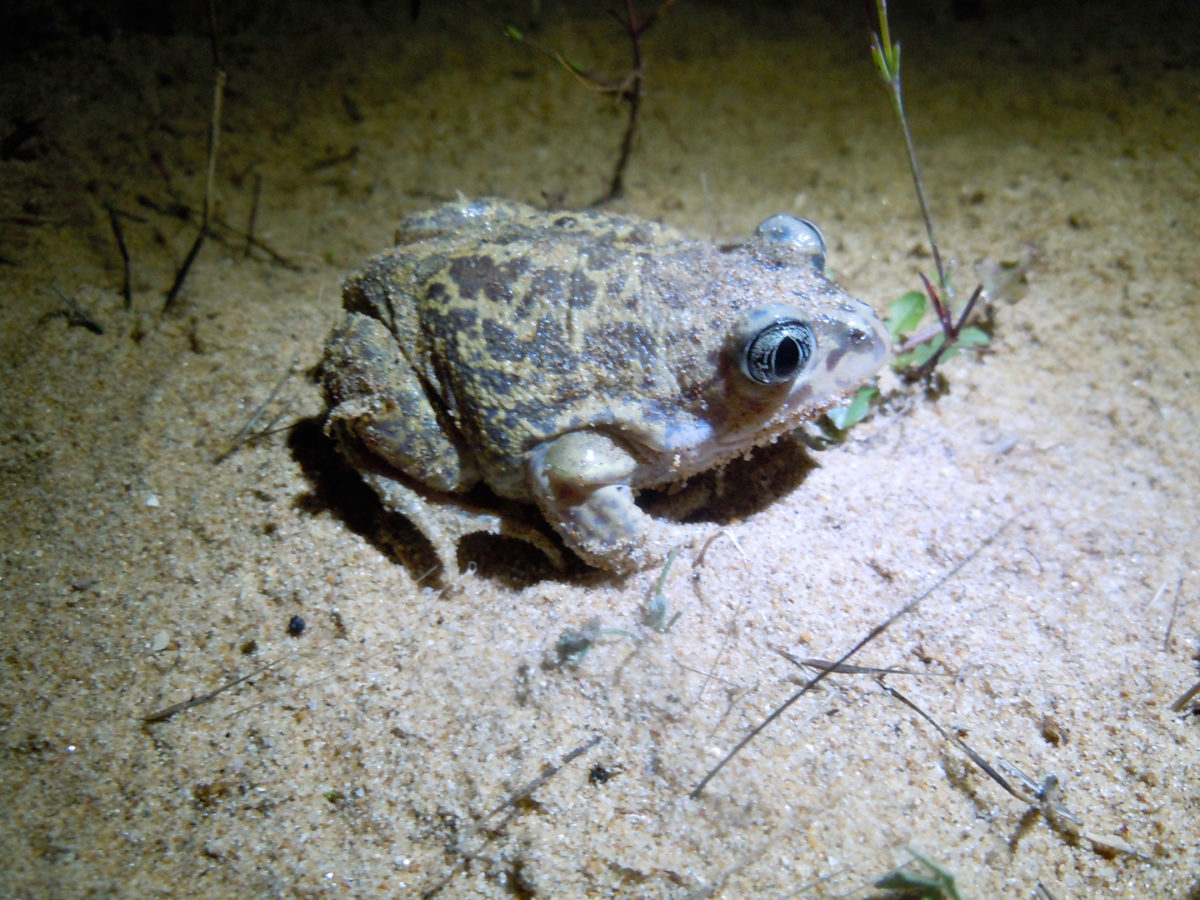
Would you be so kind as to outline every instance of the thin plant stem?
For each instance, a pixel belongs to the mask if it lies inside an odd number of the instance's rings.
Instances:
[[[950,291],[934,230],[932,219],[927,202],[911,132],[904,108],[900,86],[899,75],[897,72],[893,100],[903,131],[914,185],[938,276],[939,287],[948,294]]]
[[[938,285],[946,294],[950,293],[924,189],[912,136],[903,101],[900,68],[900,44],[891,42],[886,0],[876,0],[875,4],[879,31],[872,33],[873,42],[872,55],[880,75],[892,98],[893,104],[903,132],[914,186],[938,275]]]

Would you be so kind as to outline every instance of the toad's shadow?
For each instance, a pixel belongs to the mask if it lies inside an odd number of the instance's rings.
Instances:
[[[411,577],[424,585],[441,586],[454,579],[453,573],[445,571],[434,549],[418,528],[403,515],[389,511],[360,475],[338,451],[335,442],[323,433],[321,416],[298,420],[289,430],[288,448],[312,488],[295,499],[294,507],[314,516],[330,513],[390,560],[405,567]],[[566,567],[561,570],[552,566],[543,553],[524,541],[481,533],[466,535],[459,543],[456,563],[461,571],[471,566],[478,574],[517,589],[546,580],[576,581],[596,572],[565,550]],[[464,495],[464,501],[479,508],[503,508],[516,517],[528,513],[529,524],[543,530],[557,542],[534,508],[515,505],[496,497],[483,486]]]
[[[655,517],[691,523],[709,523],[722,526],[747,518],[765,509],[795,490],[818,464],[807,452],[800,437],[785,436],[772,444],[754,449],[749,455],[733,460],[724,467],[695,475],[679,490],[645,491],[638,496],[638,505]]]
[[[376,494],[338,452],[333,441],[323,433],[319,416],[296,421],[289,433],[289,448],[312,489],[296,498],[294,506],[311,515],[332,514],[393,562],[404,566],[413,579],[423,578],[423,583],[443,584],[448,580],[430,543],[409,520],[384,508]],[[694,476],[683,488],[641,492],[637,504],[656,518],[681,522],[726,525],[758,513],[797,488],[816,464],[798,439],[785,437],[719,469]],[[548,579],[583,584],[612,578],[610,574],[589,567],[565,549],[566,568],[556,570],[539,550],[523,541],[482,533],[468,535],[459,542],[458,567],[473,566],[477,574],[519,589]],[[510,506],[481,487],[465,498],[478,507]],[[511,511],[550,534],[552,530],[541,521],[536,508],[519,506]]]
[[[438,565],[437,557],[417,529],[402,516],[389,515],[371,489],[337,451],[335,443],[322,432],[322,416],[300,419],[291,428],[288,435],[289,450],[312,488],[294,500],[295,508],[314,516],[330,514],[339,519],[354,533],[363,538],[391,560],[406,567],[415,578]]]

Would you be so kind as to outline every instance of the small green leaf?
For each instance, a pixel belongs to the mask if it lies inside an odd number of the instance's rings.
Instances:
[[[885,85],[889,85],[891,80],[888,70],[888,65],[883,52],[880,47],[878,35],[873,35],[874,40],[870,50],[876,68]]]
[[[511,39],[518,42],[523,42],[524,38],[523,34],[515,25],[507,25],[505,29],[505,34]]]
[[[874,386],[864,386],[857,392],[849,403],[829,410],[826,415],[836,428],[844,430],[862,420],[869,411],[871,400],[880,393]]]
[[[963,329],[955,343],[943,354],[940,361],[948,360],[957,355],[960,351],[978,347],[986,346],[990,341],[990,336],[980,329],[972,327]]]
[[[991,337],[981,329],[976,327],[967,327],[960,332],[955,345],[957,349],[966,349],[974,347],[981,347],[990,345]]]
[[[918,291],[909,291],[890,304],[886,317],[886,325],[895,342],[900,342],[901,336],[914,330],[920,322],[924,315],[926,306],[926,298],[924,294]]]
[[[928,875],[905,868],[897,869],[873,883],[875,887],[898,892],[899,896],[916,900],[962,900],[957,888],[955,877],[950,871],[928,859],[909,847],[910,852],[918,863],[932,874]]]
[[[910,352],[898,355],[892,359],[891,367],[897,371],[902,371],[910,367],[919,367],[929,360],[945,341],[944,334],[938,334],[928,342],[919,345]]]

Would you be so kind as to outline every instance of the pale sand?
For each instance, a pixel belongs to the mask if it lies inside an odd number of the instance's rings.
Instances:
[[[580,569],[558,576],[519,549],[479,540],[462,551],[481,568],[437,594],[416,584],[428,557],[328,455],[315,423],[322,404],[309,372],[339,309],[339,281],[387,242],[400,216],[457,193],[585,204],[604,188],[620,135],[621,111],[469,9],[425,8],[415,26],[392,8],[285,8],[294,25],[225,10],[227,87],[218,171],[219,216],[244,228],[256,174],[263,180],[256,233],[303,268],[295,272],[214,241],[203,248],[172,314],[158,310],[196,229],[137,202],[201,204],[212,79],[208,41],[199,25],[176,37],[124,35],[52,42],[3,66],[0,120],[41,119],[39,134],[0,164],[3,417],[0,895],[16,897],[418,896],[444,882],[439,897],[862,897],[915,846],[955,874],[963,897],[1031,897],[1039,882],[1055,897],[1200,897],[1200,719],[1169,707],[1200,676],[1197,554],[1200,142],[1196,4],[1147,3],[1052,17],[1038,11],[966,21],[909,3],[900,21],[908,101],[940,234],[964,295],[978,259],[1015,260],[1029,241],[1042,251],[1022,299],[997,303],[992,353],[946,364],[947,394],[892,404],[806,468],[796,441],[781,443],[725,474],[729,531],[695,567],[693,550],[671,568],[664,595],[679,618],[665,635],[639,625],[657,571],[622,580]],[[768,3],[743,17],[683,1],[647,36],[647,105],[620,210],[662,219],[697,236],[736,240],[773,212],[802,213],[825,228],[833,271],[848,290],[882,308],[930,269],[896,124],[870,65],[857,3],[811,18]],[[1053,829],[866,675],[839,675],[793,705],[693,800],[688,792],[805,675],[772,649],[833,660],[1014,517],[1011,525],[951,580],[854,658],[858,665],[910,670],[887,680],[995,766],[1002,757],[1038,782],[1054,774],[1084,837]],[[608,17],[553,7],[536,41],[619,75],[628,51]],[[576,668],[548,666],[558,636],[599,616],[605,633]],[[121,270],[104,203],[141,217],[123,220],[133,264],[133,314],[122,311]],[[275,433],[214,462],[288,369],[293,372],[260,421]],[[155,725],[142,717],[249,674],[250,680]],[[52,284],[76,299],[106,330],[69,327]],[[579,747],[584,749],[508,809],[501,806]],[[302,637],[286,634],[293,614],[309,623]]]

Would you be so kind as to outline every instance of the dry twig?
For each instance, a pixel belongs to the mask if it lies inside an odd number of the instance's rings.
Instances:
[[[147,715],[142,720],[144,724],[153,724],[165,721],[182,711],[204,704],[211,701],[224,692],[268,670],[277,664],[280,660],[275,660],[260,667],[245,675],[234,679],[205,694],[190,697],[188,700],[177,703]]]
[[[190,249],[179,269],[171,286],[166,295],[163,308],[164,313],[173,306],[185,279],[209,231],[213,204],[213,187],[220,133],[220,121],[226,75],[222,69],[217,68],[215,75],[212,111],[210,122],[208,160],[200,228]]]
[[[694,799],[699,797],[707,785],[723,767],[760,733],[783,714],[789,707],[807,693],[865,646],[887,630],[898,619],[917,608],[926,598],[952,578],[981,552],[993,543],[1017,517],[1013,515],[989,535],[974,549],[927,588],[874,628],[840,658],[819,673],[773,711],[717,763],[703,778],[692,791],[689,796]]]
[[[519,805],[534,792],[570,763],[587,752],[601,740],[601,735],[597,735],[569,751],[558,765],[546,765],[538,776],[511,795],[479,820],[460,844],[458,849],[461,859],[443,879],[423,893],[422,897],[427,899],[436,895],[463,870],[468,860],[478,858],[478,852],[469,852],[462,847],[462,843],[475,834],[491,819],[501,812],[507,811],[506,815],[491,829],[495,832],[504,827],[514,818],[519,810]]]
[[[131,268],[130,255],[124,237],[123,230],[120,223],[119,215],[113,206],[108,206],[107,210],[111,227],[122,259],[123,265],[122,296],[125,310],[129,311],[132,307],[131,282]]]
[[[248,437],[250,431],[266,409],[278,395],[283,386],[290,376],[294,365],[294,360],[277,382],[263,402],[257,407],[230,442],[226,449],[216,456],[213,461],[214,466],[221,463],[243,445],[253,438],[267,434],[278,420],[278,416],[261,431]]]
[[[78,304],[75,300],[64,292],[56,285],[52,285],[52,289],[66,305],[67,309],[48,313],[39,319],[39,324],[53,318],[64,318],[69,326],[76,327],[83,327],[95,334],[104,335],[104,328],[84,310]]]

